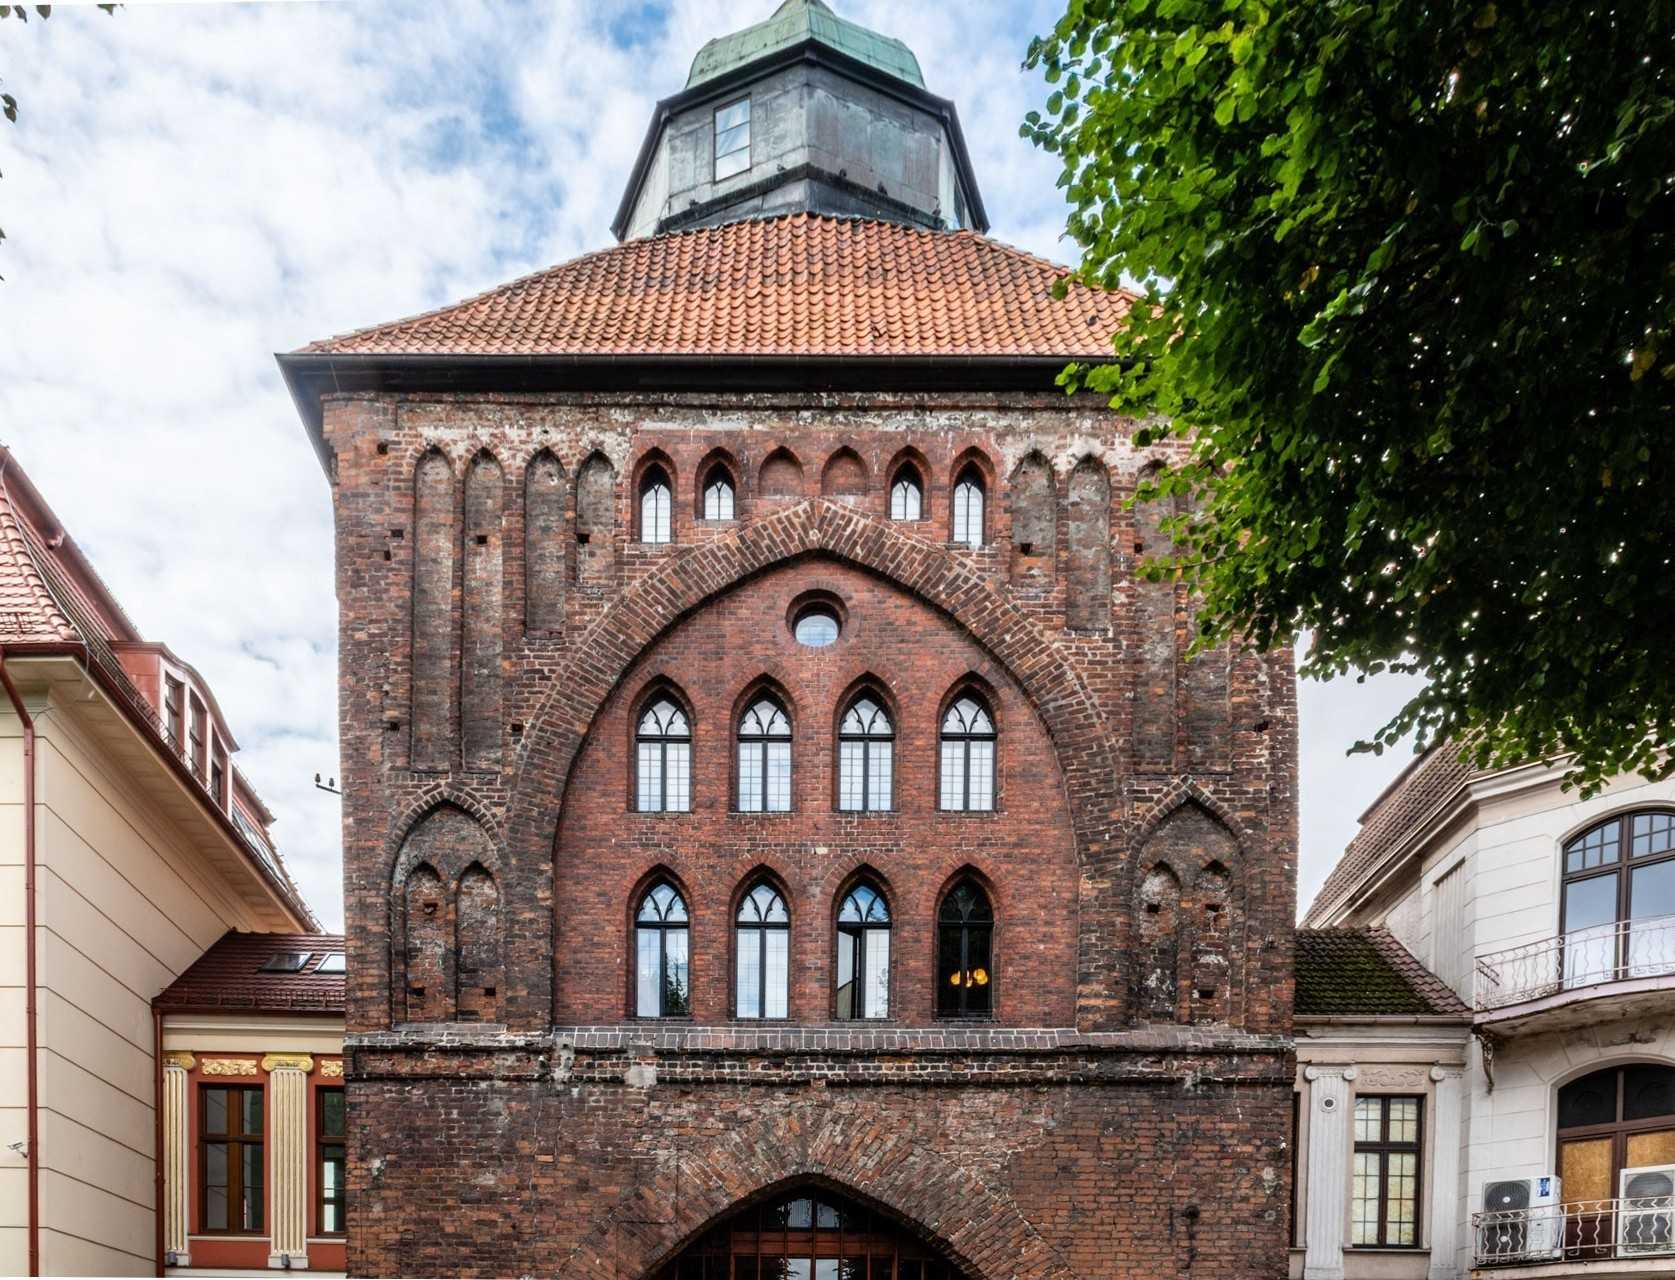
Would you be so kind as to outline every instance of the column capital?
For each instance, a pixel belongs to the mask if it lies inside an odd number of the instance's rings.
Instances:
[[[284,1070],[294,1070],[306,1075],[313,1071],[314,1063],[310,1056],[303,1054],[270,1054],[263,1057],[261,1061],[262,1070],[269,1073]]]
[[[1333,1078],[1340,1078],[1346,1081],[1354,1081],[1359,1075],[1358,1068],[1354,1065],[1311,1064],[1304,1068],[1304,1078],[1311,1082]]]
[[[1449,1078],[1458,1079],[1464,1076],[1466,1068],[1462,1065],[1452,1064],[1439,1064],[1433,1066],[1429,1072],[1429,1078],[1434,1082],[1439,1083]]]
[[[184,1051],[169,1051],[162,1054],[162,1062],[165,1069],[173,1069],[190,1072],[196,1065],[196,1058],[192,1053]]]

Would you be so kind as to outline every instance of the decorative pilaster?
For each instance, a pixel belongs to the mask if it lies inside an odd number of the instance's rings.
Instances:
[[[1343,1280],[1346,1209],[1349,1174],[1350,1129],[1349,1083],[1357,1077],[1356,1067],[1311,1065],[1303,1073],[1310,1083],[1307,1199],[1305,1219],[1305,1245],[1304,1280]]]
[[[1459,1177],[1461,1114],[1464,1068],[1459,1066],[1436,1066],[1429,1071],[1433,1084],[1433,1118],[1430,1124],[1432,1160],[1429,1204],[1428,1208],[1430,1259],[1428,1280],[1460,1280],[1463,1274],[1459,1261],[1458,1231],[1460,1226]]]
[[[193,1054],[183,1052],[163,1053],[163,1117],[162,1130],[163,1206],[163,1246],[166,1255],[173,1255],[174,1265],[190,1266],[188,1219],[189,1187],[189,1073],[196,1064]]]
[[[261,1068],[268,1073],[268,1127],[270,1146],[271,1206],[269,1267],[307,1268],[308,1182],[309,1167],[308,1076],[315,1066],[310,1056],[293,1054],[271,1054],[262,1059]]]

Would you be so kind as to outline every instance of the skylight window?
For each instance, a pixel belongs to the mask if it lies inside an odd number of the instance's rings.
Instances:
[[[335,953],[327,953],[313,972],[327,974],[344,973],[346,969],[344,953],[339,952]]]
[[[718,181],[746,171],[751,167],[750,146],[750,99],[744,98],[717,110],[714,119],[714,178]]]
[[[280,952],[272,955],[261,967],[261,972],[282,973],[298,973],[304,969],[313,953],[309,952]]]

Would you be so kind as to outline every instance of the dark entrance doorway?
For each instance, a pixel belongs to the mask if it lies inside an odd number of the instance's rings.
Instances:
[[[652,1280],[964,1280],[964,1273],[937,1255],[925,1243],[906,1234],[896,1223],[843,1197],[826,1191],[807,1188],[786,1194],[725,1219],[654,1276]]]

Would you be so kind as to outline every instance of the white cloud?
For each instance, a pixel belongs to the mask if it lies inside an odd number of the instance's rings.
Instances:
[[[0,350],[0,422],[17,453],[146,634],[166,641],[210,680],[241,744],[240,763],[281,820],[274,831],[308,898],[329,925],[341,921],[337,800],[313,789],[313,773],[336,774],[335,612],[329,492],[270,357],[314,338],[432,307],[609,241],[608,225],[656,98],[680,88],[702,41],[772,10],[684,0],[643,7],[594,3],[131,4],[112,17],[81,7],[4,31],[7,87],[21,99],[21,124],[0,130],[0,275],[7,338]],[[1017,138],[1018,120],[1043,94],[1019,68],[1030,34],[1047,29],[1057,11],[1043,2],[944,8],[838,0],[846,14],[910,42],[934,91],[956,99],[997,237],[1062,260],[1057,164]],[[1370,727],[1379,695],[1330,686],[1330,714],[1305,718],[1305,885],[1318,880],[1360,804],[1396,766],[1342,766],[1328,725]]]

